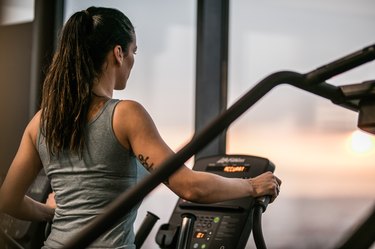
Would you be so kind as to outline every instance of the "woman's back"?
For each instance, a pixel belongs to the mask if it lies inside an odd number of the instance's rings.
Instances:
[[[51,180],[51,185],[55,194],[57,206],[50,236],[46,242],[46,246],[54,248],[60,243],[68,240],[76,234],[96,216],[104,211],[102,210],[121,193],[137,182],[137,167],[134,156],[119,143],[113,132],[112,120],[114,108],[118,102],[117,100],[108,100],[86,126],[86,141],[81,157],[76,154],[61,153],[58,157],[54,156],[50,158],[43,136],[38,136],[38,149],[46,173]],[[134,242],[133,224],[136,214],[136,209],[129,214],[114,228],[94,243],[93,247],[104,248],[111,246],[118,247]]]

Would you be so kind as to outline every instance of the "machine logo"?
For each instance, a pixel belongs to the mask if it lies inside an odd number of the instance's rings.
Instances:
[[[235,157],[223,157],[221,158],[216,162],[220,164],[231,163],[243,163],[245,162],[245,158]]]

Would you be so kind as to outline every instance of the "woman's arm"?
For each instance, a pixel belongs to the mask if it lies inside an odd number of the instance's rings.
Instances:
[[[42,168],[42,164],[40,160],[39,155],[36,149],[36,138],[39,127],[39,121],[40,117],[38,112],[27,126],[25,130],[18,150],[0,190],[0,211],[19,219],[41,221],[47,221],[52,220],[54,213],[54,209],[45,204],[36,201],[26,196],[26,192]]]
[[[270,172],[261,175],[251,179],[243,179],[227,178],[217,175],[205,172],[194,171],[183,165],[176,173],[171,176],[165,184],[181,198],[191,201],[203,203],[210,203],[250,196],[256,197],[266,195],[272,195],[272,200],[276,198],[281,181]],[[135,154],[144,167],[151,171],[156,168],[174,153],[163,140],[159,134],[152,119],[143,107],[138,103],[131,101],[121,101],[115,109],[114,122],[113,124],[115,133],[121,143],[127,148],[132,149]]]

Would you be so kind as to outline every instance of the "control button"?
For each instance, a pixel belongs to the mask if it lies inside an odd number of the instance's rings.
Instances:
[[[215,222],[213,223],[218,223],[220,221],[220,217],[215,217],[213,221]]]
[[[207,247],[206,244],[202,244],[201,247],[201,249],[205,249]]]
[[[198,243],[194,243],[193,248],[195,249],[199,247],[199,244]]]

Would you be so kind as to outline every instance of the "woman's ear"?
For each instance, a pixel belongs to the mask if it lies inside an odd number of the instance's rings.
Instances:
[[[125,55],[124,54],[121,46],[120,45],[116,45],[113,50],[114,55],[115,59],[115,62],[121,65],[123,61]]]

